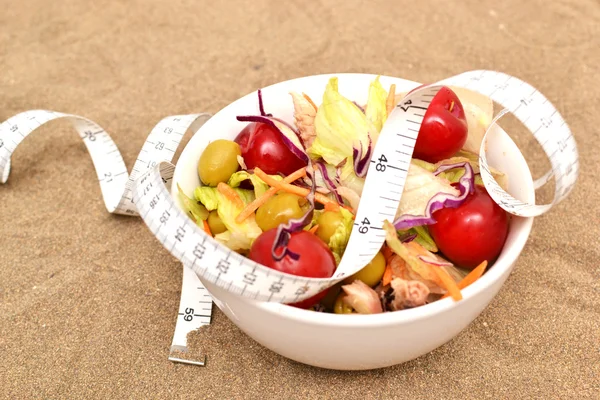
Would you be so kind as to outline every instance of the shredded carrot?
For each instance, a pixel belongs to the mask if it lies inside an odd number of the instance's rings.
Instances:
[[[217,190],[235,204],[237,207],[242,208],[245,206],[244,203],[237,193],[229,186],[223,182],[219,182],[217,186]]]
[[[487,266],[487,261],[484,261],[475,268],[457,284],[460,289],[463,289],[473,283],[480,278],[483,274]]]
[[[352,207],[351,207],[347,205],[341,205],[341,207],[346,209],[347,210],[352,214],[354,215],[354,211],[353,211]]]
[[[386,102],[386,108],[388,117],[389,116],[393,110],[395,105],[395,94],[396,84],[391,84],[390,88]]]
[[[303,93],[303,97],[312,105],[316,112],[318,109],[318,108],[311,98],[307,95],[308,94]]]
[[[203,228],[206,233],[212,237],[213,236],[209,226],[207,220],[203,220]]]
[[[305,197],[310,193],[309,189],[296,186],[276,180],[270,177],[257,167],[254,169],[254,173],[266,183],[271,186],[281,190],[301,196]],[[315,193],[315,200],[321,204],[326,205],[329,203],[333,204],[336,210],[339,206],[337,202],[333,201],[320,193]]]
[[[324,209],[327,211],[337,211],[339,207],[340,206],[337,206],[332,203],[326,203]]]
[[[382,278],[382,282],[383,286],[386,286],[391,282],[392,278],[392,269],[391,264],[389,261],[386,263],[386,267]]]
[[[319,227],[319,226],[317,223],[316,225],[309,229],[308,232],[314,234],[315,234],[317,230]]]
[[[257,198],[247,205],[245,209],[240,212],[235,220],[237,224],[242,222],[261,206],[267,202],[267,200],[277,193],[280,189],[273,187],[271,187],[261,196]],[[290,174],[282,180],[283,182],[288,183],[294,182],[296,180],[306,176],[306,168],[304,167]]]
[[[459,288],[453,278],[449,275],[447,271],[440,267],[434,267],[430,269],[432,269],[437,275],[443,286],[448,292],[451,297],[456,301],[462,300],[462,295]]]
[[[467,287],[471,284],[478,280],[484,273],[487,266],[487,261],[485,260],[475,268],[459,282],[457,284],[458,288],[461,290]],[[448,297],[448,294],[445,294],[441,299]]]
[[[382,253],[387,262],[391,257],[393,253],[392,249],[388,246],[386,245],[383,245],[381,251]]]

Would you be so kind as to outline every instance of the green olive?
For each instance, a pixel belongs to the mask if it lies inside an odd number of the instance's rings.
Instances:
[[[344,280],[346,283],[350,283],[357,279],[360,280],[370,287],[376,286],[381,280],[385,271],[386,266],[386,262],[385,258],[381,252],[378,252],[371,262],[362,269]]]
[[[215,187],[221,182],[227,182],[232,174],[236,172],[239,166],[237,156],[241,154],[240,146],[236,143],[229,140],[219,139],[209,144],[203,152],[199,160],[198,167],[198,173],[201,180],[205,185]]]
[[[267,202],[258,208],[256,212],[256,221],[261,230],[266,231],[275,228],[291,219],[301,218],[307,211],[310,206],[306,198],[290,193],[283,192],[276,195],[267,200]]]
[[[338,295],[338,296],[335,302],[333,310],[334,310],[334,313],[339,314],[349,314],[354,312],[353,308],[349,306],[345,303],[344,304],[343,299],[346,295],[344,291]]]
[[[219,216],[217,210],[212,210],[209,214],[207,221],[208,224],[212,234],[215,235],[225,232],[227,229],[226,227]]]
[[[318,217],[316,222],[319,226],[315,234],[326,243],[328,244],[330,240],[331,236],[333,236],[339,225],[343,223],[343,217],[340,211],[325,211]]]

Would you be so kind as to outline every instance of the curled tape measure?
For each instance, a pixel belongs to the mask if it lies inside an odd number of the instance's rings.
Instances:
[[[175,167],[170,162],[187,128],[195,132],[209,115],[202,114],[166,117],[154,127],[143,146],[130,175],[116,146],[107,133],[95,123],[79,116],[36,110],[19,114],[0,124],[0,176],[5,184],[10,168],[10,156],[20,142],[36,128],[54,119],[65,118],[70,120],[86,145],[93,160],[106,206],[109,212],[141,217],[162,245],[185,265],[180,310],[172,350],[185,349],[185,335],[190,331],[210,322],[211,309],[210,296],[198,278],[208,281],[225,290],[256,300],[289,303],[301,301],[314,295],[364,267],[379,251],[385,239],[384,220],[392,222],[399,204],[418,133],[427,107],[444,84],[470,89],[488,97],[505,108],[493,120],[482,142],[479,161],[481,177],[491,197],[506,211],[517,216],[531,217],[541,215],[568,196],[576,182],[579,167],[576,143],[566,123],[551,103],[533,87],[514,77],[492,71],[471,71],[420,88],[405,96],[389,116],[374,147],[355,221],[348,245],[334,276],[326,279],[306,278],[287,274],[267,268],[230,250],[205,233],[179,207],[169,193]],[[486,161],[485,148],[487,136],[499,118],[510,112],[524,124],[541,145],[551,163],[551,170],[535,182],[536,189],[555,177],[554,199],[550,204],[539,205],[523,202],[506,193],[493,178]],[[172,356],[173,361],[184,361]]]

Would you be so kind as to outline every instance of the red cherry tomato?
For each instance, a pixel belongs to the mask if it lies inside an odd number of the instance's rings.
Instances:
[[[433,217],[437,222],[428,226],[430,234],[443,254],[451,261],[457,265],[471,270],[485,260],[489,263],[495,260],[503,248],[508,232],[508,213],[497,204],[489,195],[484,187],[480,185],[475,185],[475,190],[462,205],[456,208],[443,208],[433,213]]]
[[[296,254],[300,254],[300,258],[296,260],[288,256],[277,262],[272,256],[271,251],[276,235],[278,229],[274,228],[264,232],[255,240],[250,250],[248,257],[254,261],[276,270],[294,275],[306,277],[326,278],[332,276],[336,268],[335,259],[327,245],[315,235],[306,231],[293,232],[288,244],[288,249]],[[289,305],[301,308],[308,308],[316,304],[326,295],[328,290],[325,290],[308,299],[295,303],[287,304]]]
[[[289,149],[283,141],[281,133],[275,128],[268,124],[253,122],[247,125],[238,135],[234,141],[240,145],[241,150],[241,154],[248,169],[252,169],[258,167],[266,173],[272,175],[280,173],[287,175],[307,165],[293,153]]]
[[[432,100],[424,116],[414,149],[414,157],[432,163],[436,163],[441,160],[453,156],[456,152],[460,150],[466,141],[468,132],[468,126],[463,106],[455,93],[447,87],[443,87]]]

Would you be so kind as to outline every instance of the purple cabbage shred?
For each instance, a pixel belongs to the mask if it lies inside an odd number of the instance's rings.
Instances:
[[[280,262],[286,255],[295,260],[299,259],[300,255],[292,251],[287,247],[292,235],[292,233],[301,231],[302,229],[312,221],[315,205],[316,180],[312,172],[309,167],[307,169],[307,174],[310,178],[312,182],[310,193],[306,197],[310,205],[309,208],[303,217],[296,219],[290,219],[284,224],[280,224],[277,229],[276,235],[271,251],[273,259]]]
[[[456,168],[464,167],[465,172],[458,182],[460,194],[457,196],[445,193],[437,193],[430,199],[425,209],[425,215],[419,216],[404,214],[394,221],[393,225],[398,230],[405,230],[416,226],[433,224],[437,221],[433,218],[433,213],[438,210],[444,208],[455,208],[460,206],[474,190],[474,172],[469,162],[462,162],[460,163],[450,164],[441,166],[433,172],[435,176],[445,171]]]

